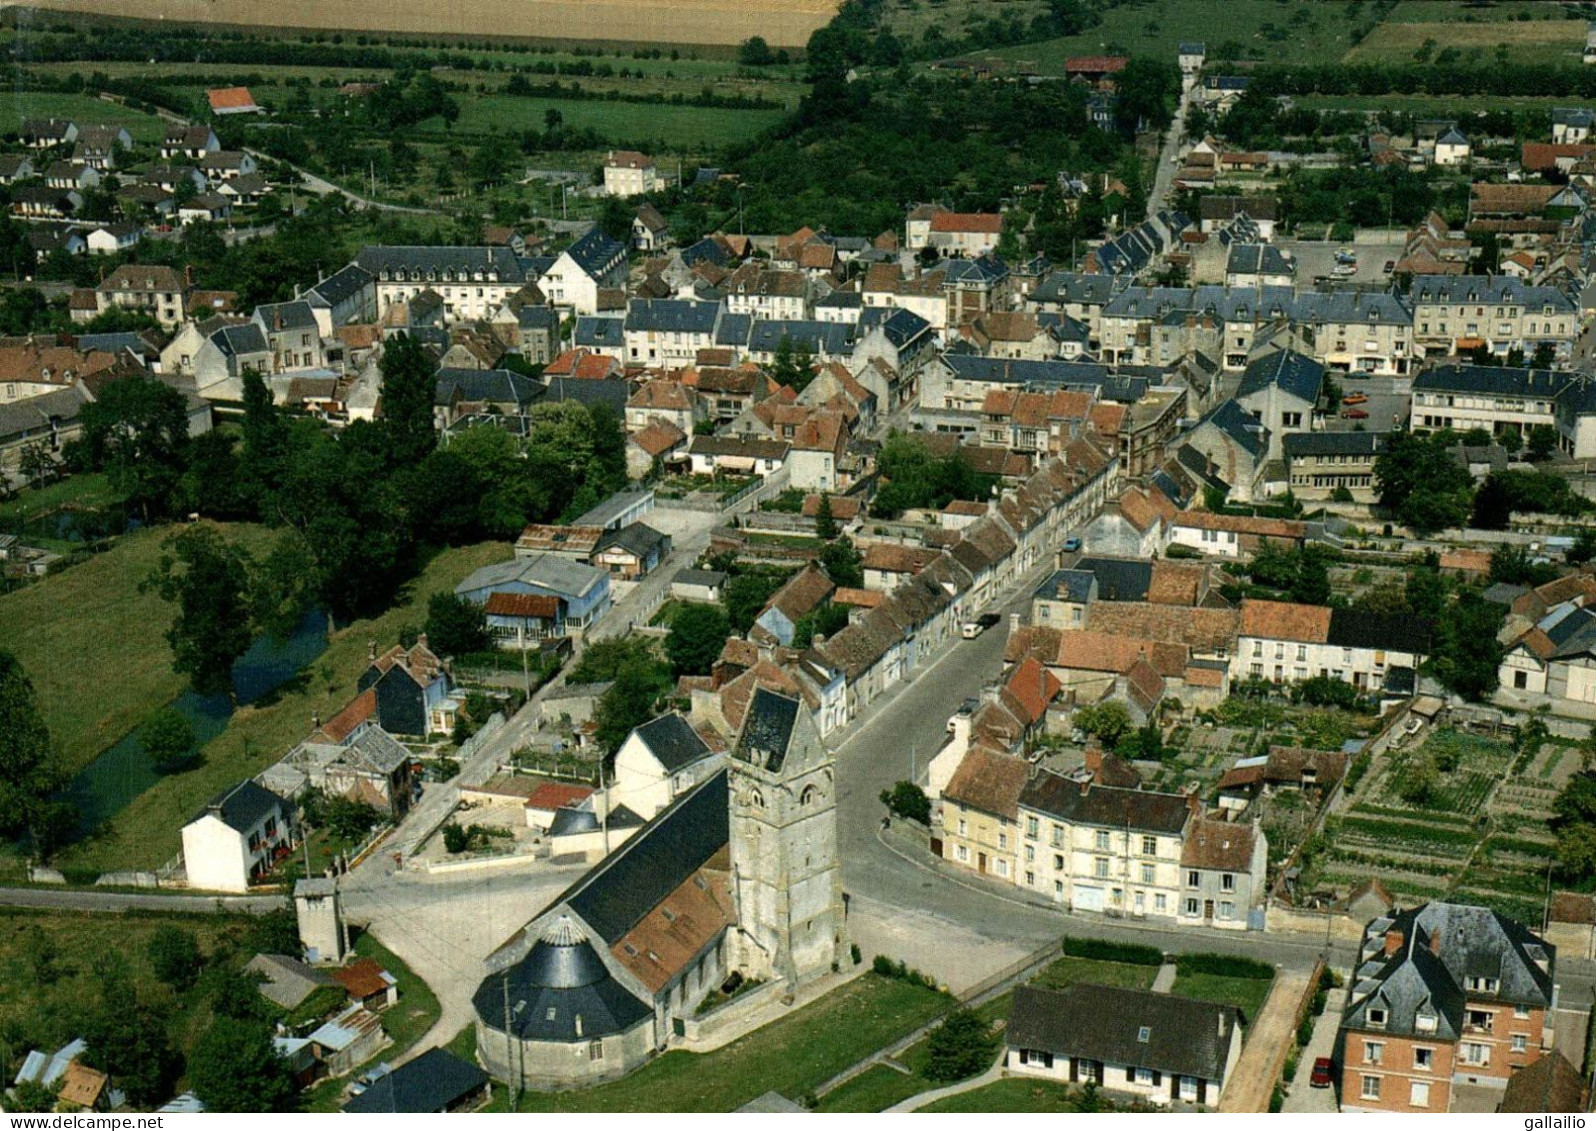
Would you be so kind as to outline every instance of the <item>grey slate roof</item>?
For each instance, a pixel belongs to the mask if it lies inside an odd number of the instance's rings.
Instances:
[[[650,554],[656,552],[663,554],[668,540],[667,536],[643,522],[638,521],[616,530],[609,531],[600,538],[595,548],[595,553],[617,545],[642,560]]]
[[[445,367],[438,370],[435,379],[434,404],[447,405],[457,400],[472,402],[487,402],[525,407],[542,399],[546,393],[545,387],[533,379],[512,371],[500,369],[485,370]]]
[[[360,1114],[441,1112],[488,1084],[488,1076],[482,1069],[441,1048],[432,1048],[379,1078],[342,1107],[343,1112]]]
[[[1332,609],[1326,643],[1333,646],[1391,650],[1427,654],[1433,626],[1427,619],[1404,613],[1372,613],[1365,610]]]
[[[330,306],[337,306],[374,282],[371,273],[354,262],[315,284],[304,297],[313,301],[318,298]]]
[[[255,309],[255,318],[269,332],[300,330],[319,331],[315,316],[309,302],[302,299],[284,303],[262,304]]]
[[[1227,273],[1242,274],[1295,275],[1295,266],[1275,245],[1258,243],[1240,243],[1231,247],[1227,261]]]
[[[579,347],[600,348],[620,348],[624,343],[624,333],[626,320],[623,316],[604,315],[578,316],[574,333],[574,345]]]
[[[523,1040],[569,1042],[623,1033],[652,1017],[653,1007],[614,979],[592,943],[568,917],[556,921],[556,927],[533,945],[526,957],[506,970],[491,974],[480,983],[472,999],[478,1016],[489,1026],[502,1032],[507,1029]],[[658,903],[657,899],[642,911],[646,912]]]
[[[532,585],[560,594],[575,597],[584,595],[608,576],[603,571],[552,553],[542,553],[481,567],[457,585],[455,593],[463,595],[482,590],[495,591],[517,583]]]
[[[1187,798],[1183,795],[1093,785],[1084,791],[1081,783],[1044,770],[1028,782],[1019,798],[1019,806],[1059,816],[1068,823],[1174,835],[1184,830],[1189,814]]]
[[[1232,398],[1219,404],[1201,419],[1200,424],[1209,424],[1223,432],[1233,441],[1256,458],[1261,458],[1267,449],[1268,430],[1249,414]]]
[[[749,704],[742,729],[733,752],[735,759],[775,772],[780,771],[787,755],[797,721],[800,705],[798,700],[760,686],[755,692]]]
[[[710,755],[712,750],[680,714],[670,713],[635,728],[633,732],[650,751],[667,772],[673,773]]]
[[[1554,313],[1573,313],[1575,304],[1563,292],[1552,286],[1534,286],[1510,276],[1443,275],[1422,275],[1413,277],[1408,291],[1411,304],[1430,303],[1456,304],[1475,303],[1482,305],[1515,304],[1526,307],[1551,307]]]
[[[614,378],[597,380],[556,377],[548,382],[546,400],[551,401],[574,400],[590,408],[600,404],[608,405],[618,416],[623,416],[627,400],[631,392],[631,385],[623,379]]]
[[[211,336],[211,341],[220,349],[224,356],[233,357],[249,354],[270,353],[270,347],[260,326],[253,322],[223,327]]]
[[[625,330],[635,332],[658,332],[706,335],[713,333],[720,308],[718,304],[672,299],[633,299],[628,305],[624,321]]]
[[[386,271],[391,277],[408,277],[441,281],[451,275],[457,279],[474,277],[478,272],[499,282],[521,283],[526,281],[523,267],[509,247],[500,246],[482,247],[460,246],[368,246],[357,253],[356,264],[380,279]]]
[[[1049,303],[1093,305],[1105,304],[1126,285],[1126,281],[1114,276],[1097,273],[1082,273],[1060,271],[1047,275],[1032,291],[1029,299],[1032,304]]]
[[[1009,359],[949,354],[940,359],[958,380],[1086,390],[1100,387],[1111,377],[1107,368],[1096,362],[1046,360],[1042,361]]]
[[[588,276],[598,276],[611,269],[617,262],[624,261],[626,254],[625,245],[611,239],[596,226],[566,248],[566,253]]]
[[[1568,372],[1509,367],[1446,364],[1423,372],[1414,378],[1412,384],[1414,391],[1430,391],[1477,394],[1523,398],[1553,398],[1580,379]]]
[[[720,266],[725,264],[729,258],[724,248],[711,237],[705,236],[695,243],[681,250],[680,257],[683,263],[689,267],[704,261]]]
[[[1058,1057],[1080,1057],[1109,1064],[1147,1068],[1167,1074],[1222,1081],[1233,1032],[1242,1020],[1235,1007],[1166,994],[1080,983],[1058,990],[1026,985],[1015,988],[1005,1040],[1010,1048],[1046,1051]]]
[[[246,780],[218,795],[190,819],[190,823],[208,815],[214,815],[237,832],[246,833],[265,816],[279,809],[287,810],[287,804],[280,796],[251,780]]]
[[[716,588],[724,585],[728,577],[726,573],[721,571],[692,568],[686,568],[678,571],[673,578],[673,584],[679,584],[687,586],[699,586],[711,588]]]
[[[676,800],[553,903],[567,903],[607,946],[614,944],[728,843],[729,829],[728,775],[722,769]]]
[[[1145,601],[1151,583],[1153,569],[1151,561],[1136,559],[1104,558],[1091,557],[1078,559],[1074,572],[1087,572],[1096,579],[1099,599],[1109,601],[1136,602]]]
[[[747,348],[754,352],[774,352],[785,338],[795,347],[802,345],[818,356],[836,357],[848,353],[851,347],[850,333],[853,328],[847,324],[814,320],[777,320],[754,318],[747,339]]]
[[[1085,603],[1090,599],[1092,586],[1096,579],[1091,571],[1079,569],[1070,569],[1055,571],[1035,592],[1036,599],[1057,600],[1075,603]]]
[[[721,346],[736,346],[740,348],[746,347],[749,341],[755,317],[750,314],[725,313],[721,318],[715,336],[715,344]]]
[[[1305,433],[1289,433],[1283,437],[1284,452],[1288,458],[1299,458],[1311,456],[1344,455],[1372,456],[1378,454],[1385,446],[1389,434],[1372,432],[1309,432]]]
[[[1247,365],[1235,395],[1238,400],[1264,390],[1271,385],[1277,386],[1284,392],[1310,404],[1317,402],[1323,385],[1326,369],[1322,363],[1293,350],[1283,350],[1260,358]]]

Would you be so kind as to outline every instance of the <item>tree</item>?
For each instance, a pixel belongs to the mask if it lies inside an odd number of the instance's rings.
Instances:
[[[494,646],[488,625],[485,607],[451,592],[435,593],[429,600],[425,628],[429,646],[439,655],[457,657],[490,650]]]
[[[1529,430],[1526,447],[1531,460],[1541,461],[1550,457],[1558,449],[1559,437],[1555,427],[1545,424],[1536,424]]]
[[[950,1012],[928,1038],[928,1060],[925,1074],[928,1079],[941,1083],[953,1082],[977,1075],[992,1065],[1000,1040],[989,1024],[970,1008],[961,1007]]]
[[[900,780],[889,790],[883,789],[879,798],[892,814],[902,818],[913,820],[923,824],[929,824],[931,807],[929,799],[922,788],[915,783],[905,780]]]
[[[1075,709],[1073,716],[1074,725],[1089,735],[1096,736],[1105,747],[1115,747],[1125,735],[1131,731],[1134,724],[1127,708],[1118,700],[1107,700],[1094,705],[1090,704]]]
[[[1428,754],[1417,754],[1409,763],[1399,785],[1399,793],[1402,799],[1411,805],[1423,806],[1431,800],[1439,780],[1438,772],[1433,760]]]
[[[327,799],[322,807],[321,817],[322,825],[336,839],[350,843],[357,843],[383,820],[382,813],[369,803],[336,796]]]
[[[1393,511],[1398,519],[1420,536],[1463,524],[1467,520],[1473,482],[1468,471],[1449,450],[1447,437],[1442,434],[1420,435],[1398,430],[1389,436],[1385,450],[1376,458],[1374,474],[1382,505]]]
[[[775,58],[765,38],[755,35],[744,41],[740,46],[738,60],[741,65],[759,67],[768,66],[775,62]]]
[[[156,711],[140,726],[139,739],[153,768],[160,774],[171,774],[191,768],[197,760],[194,731],[188,719],[174,708],[169,706]]]
[[[59,1095],[63,1081],[59,1077],[53,1085],[45,1085],[33,1080],[24,1081],[15,1085],[11,1090],[6,1106],[8,1111],[20,1113],[46,1113],[54,1111],[59,1101]]]
[[[40,849],[46,848],[47,834],[59,812],[50,798],[66,781],[56,756],[47,727],[36,702],[33,686],[16,658],[8,651],[0,650],[0,831],[12,836],[25,832]]]
[[[1572,774],[1553,803],[1554,817],[1550,824],[1557,838],[1556,852],[1559,870],[1566,881],[1583,884],[1596,876],[1596,773],[1587,768]]]
[[[850,620],[848,608],[828,600],[800,618],[794,629],[793,646],[800,649],[810,647],[817,636],[830,638],[846,628]]]
[[[633,729],[654,717],[656,703],[670,688],[669,667],[651,657],[630,659],[620,667],[609,690],[602,696],[595,710],[595,737],[607,754],[614,754]]]
[[[184,469],[189,440],[187,406],[181,393],[153,378],[133,376],[106,383],[95,400],[83,406],[79,416],[82,435],[67,448],[78,463],[106,473],[113,488],[125,503],[140,511],[147,522],[154,515],[168,514]]]
[[[40,440],[24,445],[19,458],[19,472],[31,487],[38,488],[54,481],[60,475],[60,465],[52,454],[46,441]]]
[[[863,586],[864,578],[862,555],[849,538],[841,537],[829,543],[822,549],[819,559],[820,565],[834,584],[840,587],[858,588]]]
[[[837,537],[840,531],[839,526],[834,516],[829,493],[823,492],[820,497],[816,512],[816,536],[828,542]]]
[[[198,980],[203,959],[195,934],[189,930],[165,924],[157,930],[148,943],[147,952],[153,970],[157,978],[180,993],[189,990]]]
[[[270,1025],[266,1021],[225,1016],[216,1016],[199,1039],[189,1060],[188,1074],[196,1095],[211,1112],[287,1112],[295,1108],[297,1091],[288,1063],[277,1054]]]
[[[1596,558],[1596,528],[1588,526],[1583,526],[1577,531],[1572,545],[1565,553],[1566,559],[1572,564],[1582,564]]]
[[[419,464],[437,445],[433,411],[435,384],[434,365],[415,339],[405,333],[385,342],[381,364],[382,425],[390,468]]]
[[[156,568],[141,586],[141,591],[152,590],[178,607],[166,637],[173,654],[173,670],[188,677],[193,688],[199,695],[233,695],[232,667],[252,643],[251,599],[249,595],[251,562],[246,552],[227,541],[216,527],[196,524],[167,539]]]
[[[100,969],[100,998],[83,1019],[82,1028],[87,1047],[83,1059],[89,1066],[110,1074],[132,1103],[145,1108],[169,1098],[181,1071],[181,1058],[169,1042],[164,1018],[140,998],[119,962],[111,962]]]
[[[1495,635],[1501,627],[1502,609],[1486,600],[1475,591],[1467,590],[1460,594],[1437,624],[1432,664],[1436,676],[1451,690],[1473,701],[1483,700],[1494,692],[1498,684],[1498,670],[1503,650]]]
[[[724,604],[732,628],[740,633],[747,633],[766,603],[784,582],[785,578],[778,574],[763,572],[748,572],[738,574],[730,579],[725,587]]]
[[[676,612],[671,619],[670,629],[664,645],[666,654],[675,675],[708,675],[730,634],[730,622],[725,611],[718,605],[702,604],[689,604]]]

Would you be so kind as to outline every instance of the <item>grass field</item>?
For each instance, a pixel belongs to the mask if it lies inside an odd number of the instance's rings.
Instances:
[[[674,1111],[729,1112],[770,1089],[794,1099],[807,1095],[828,1078],[948,1009],[950,1002],[945,994],[867,973],[805,1007],[714,1052],[699,1054],[677,1050],[667,1052],[620,1081],[587,1089],[558,1093],[526,1093],[520,1106],[522,1111]],[[492,1110],[504,1110],[508,1090],[497,1090]]]
[[[1450,0],[1401,0],[1385,17],[1385,23],[1435,23],[1439,22],[1494,23],[1519,19],[1526,14],[1537,20],[1548,19],[1559,21],[1569,18],[1566,10],[1560,5],[1546,3],[1545,0],[1494,0],[1487,6]]]
[[[167,530],[143,530],[121,539],[108,552],[0,598],[0,641],[17,656],[34,685],[42,712],[67,769],[74,773],[185,688],[185,680],[170,669],[171,658],[164,634],[172,619],[171,608],[154,593],[139,593],[139,585],[156,565]],[[255,553],[269,548],[273,536],[265,528],[234,525],[223,528]]]
[[[1079,1092],[1066,1085],[1039,1080],[1008,1078],[938,1101],[918,1110],[930,1113],[1073,1113],[1081,1110],[1078,1100]]]
[[[1172,995],[1237,1006],[1249,1025],[1256,1019],[1273,985],[1273,980],[1268,978],[1252,979],[1193,972],[1179,975],[1170,991]]]
[[[1351,47],[1352,20],[1346,16],[1348,5],[1338,2],[1286,5],[1273,0],[1227,0],[1219,5],[1207,0],[1165,0],[1157,5],[1126,5],[1105,10],[1101,23],[1080,35],[980,52],[974,58],[995,58],[1034,64],[1041,73],[1060,73],[1065,59],[1079,55],[1113,53],[1153,55],[1173,62],[1180,40],[1203,40],[1211,58],[1228,43],[1242,59],[1334,59]]]
[[[443,23],[452,34],[682,44],[736,44],[756,33],[777,46],[803,46],[812,30],[830,20],[837,0],[567,0],[465,0],[442,10],[426,0],[400,0],[367,9],[330,5],[313,0],[288,0],[268,7],[243,0],[44,0],[35,6],[45,9],[164,20],[172,22],[358,31],[371,30],[417,33],[437,32]]]
[[[1384,22],[1360,43],[1345,54],[1343,63],[1411,63],[1427,42],[1432,45],[1428,56],[1432,59],[1446,49],[1457,49],[1462,63],[1496,60],[1498,47],[1505,48],[1507,61],[1520,64],[1579,65],[1584,41],[1584,22],[1568,20],[1503,21],[1471,23],[1454,20],[1431,22]]]
[[[147,114],[86,94],[19,92],[12,90],[0,90],[0,133],[15,133],[24,118],[37,117],[69,118],[79,124],[118,124],[126,127],[137,142],[159,142],[165,130],[165,123],[155,115]]]
[[[1303,109],[1408,113],[1424,116],[1441,116],[1497,110],[1544,110],[1547,115],[1547,131],[1550,131],[1550,113],[1553,108],[1567,105],[1571,101],[1566,97],[1485,97],[1414,95],[1303,95],[1294,100],[1295,105]]]
[[[288,684],[269,706],[240,708],[221,735],[203,748],[203,764],[194,770],[162,779],[114,817],[103,831],[65,851],[60,862],[70,868],[112,870],[152,868],[171,858],[179,848],[179,830],[184,820],[216,793],[276,761],[306,734],[313,713],[328,719],[354,695],[357,676],[366,667],[368,642],[375,639],[383,648],[396,641],[401,626],[422,624],[430,595],[450,589],[475,568],[511,557],[505,543],[484,543],[438,553],[394,607],[379,617],[354,622],[335,631],[324,654],[305,674]],[[79,608],[72,620],[90,631],[97,627]],[[140,698],[144,709],[160,700]],[[116,638],[99,625],[105,641]],[[66,579],[89,566],[69,570]],[[0,599],[0,611],[13,598]]]

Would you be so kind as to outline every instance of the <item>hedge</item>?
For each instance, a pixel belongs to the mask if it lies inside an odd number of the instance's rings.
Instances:
[[[1275,968],[1267,963],[1244,957],[1207,953],[1181,955],[1176,958],[1177,972],[1182,975],[1199,974],[1258,980],[1272,979],[1275,975]]]
[[[1155,947],[1130,943],[1121,943],[1108,940],[1065,937],[1062,941],[1062,949],[1065,956],[1137,965],[1158,966],[1163,965],[1164,957],[1162,951]]]

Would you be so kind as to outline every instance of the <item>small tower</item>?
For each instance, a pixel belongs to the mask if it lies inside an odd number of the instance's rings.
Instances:
[[[335,879],[316,877],[297,880],[294,889],[295,908],[301,943],[309,963],[341,964],[346,950],[346,935],[340,898]]]
[[[751,698],[729,767],[729,844],[738,919],[739,952],[735,958],[744,975],[780,978],[793,985],[830,972],[844,948],[844,921],[836,825],[834,759],[822,742],[810,714],[800,700],[760,687]]]

